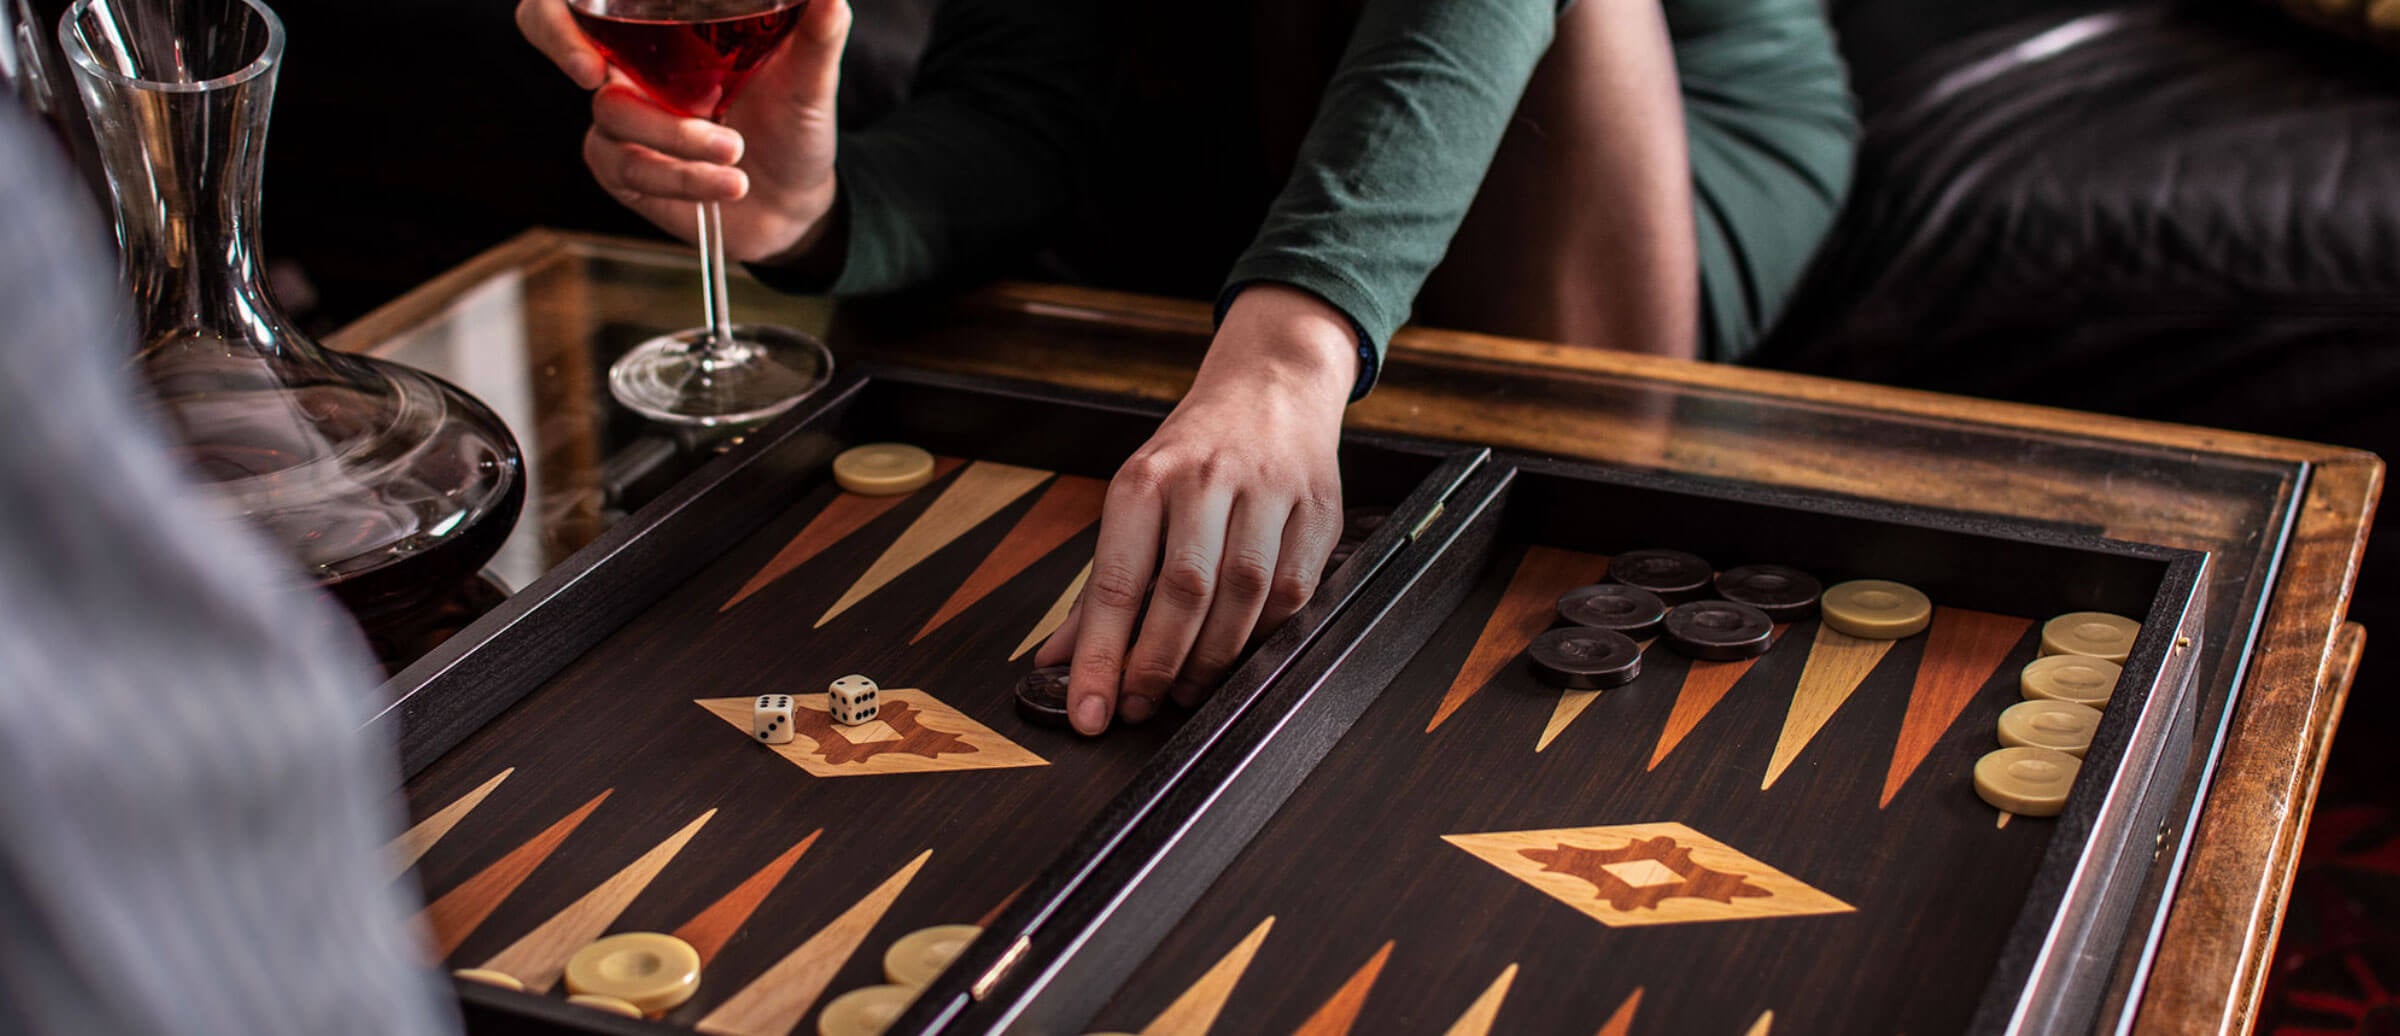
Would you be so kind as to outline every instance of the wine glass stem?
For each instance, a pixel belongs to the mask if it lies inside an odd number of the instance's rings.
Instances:
[[[704,357],[716,355],[730,350],[735,340],[732,333],[725,261],[721,210],[718,203],[711,202],[700,206],[698,220],[704,296],[708,312],[710,333],[693,350]]]

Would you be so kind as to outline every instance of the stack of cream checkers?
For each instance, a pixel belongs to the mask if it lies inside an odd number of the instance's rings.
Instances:
[[[983,930],[976,925],[939,925],[910,933],[893,942],[882,959],[888,984],[855,989],[828,1002],[818,1019],[819,1036],[878,1036],[903,1012],[922,988],[938,977]]]
[[[632,1018],[655,1018],[689,1001],[698,989],[702,965],[696,949],[679,937],[655,932],[626,932],[605,937],[583,947],[570,957],[562,970],[570,1004]],[[454,972],[456,977],[525,993],[525,984],[513,975],[485,969],[465,969]]]
[[[2077,612],[2058,616],[2043,625],[2040,657],[2022,669],[2020,684],[2025,701],[2007,708],[1998,719],[1997,736],[2003,747],[1980,758],[1972,778],[1979,796],[1996,808],[2018,815],[2046,817],[2060,814],[2116,684],[2141,626],[2132,619],[2102,612]]]

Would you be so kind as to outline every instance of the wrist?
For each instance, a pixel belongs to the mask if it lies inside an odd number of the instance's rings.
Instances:
[[[1230,377],[1295,390],[1312,397],[1331,399],[1337,406],[1347,402],[1358,376],[1360,344],[1356,327],[1345,313],[1313,294],[1288,285],[1266,282],[1244,287],[1231,304],[1199,372],[1203,380]]]
[[[837,182],[828,181],[821,196],[801,201],[795,208],[795,212],[815,214],[800,225],[792,242],[757,261],[762,265],[787,269],[806,277],[829,280],[838,275],[847,256],[848,222],[846,208]]]

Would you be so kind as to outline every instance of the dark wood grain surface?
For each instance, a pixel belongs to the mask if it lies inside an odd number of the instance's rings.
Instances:
[[[1031,494],[820,629],[809,626],[939,492],[932,486],[727,613],[717,610],[839,491],[820,484],[774,522],[658,603],[413,781],[408,794],[417,813],[430,813],[506,767],[517,772],[424,859],[419,874],[429,899],[442,895],[604,790],[610,796],[448,959],[461,968],[485,961],[704,811],[718,812],[611,929],[673,931],[813,831],[824,832],[708,969],[699,998],[672,1017],[687,1024],[701,1016],[921,853],[932,854],[860,952],[844,963],[830,993],[881,982],[880,948],[901,933],[933,924],[977,922],[1024,882],[1122,786],[1174,729],[1177,713],[1098,741],[1026,723],[1014,711],[1012,687],[1033,660],[1007,658],[1088,558],[1096,530],[1083,532],[917,645],[908,640],[1034,501]],[[694,699],[819,692],[833,677],[867,673],[888,688],[920,688],[1049,763],[1037,767],[825,778],[813,776],[694,703]]]
[[[1266,925],[1208,1032],[1445,1032],[1464,1019],[1493,1032],[1962,1032],[2003,976],[2002,957],[2026,917],[2058,820],[2001,817],[1972,791],[1970,769],[1994,743],[1998,712],[2021,699],[2015,674],[2038,650],[2038,619],[2108,598],[2146,603],[2159,588],[2158,572],[2105,556],[2026,558],[2039,577],[1978,591],[1941,553],[1977,554],[1958,540],[1893,555],[1893,571],[1929,586],[1945,604],[1934,631],[1894,643],[1782,770],[1775,765],[1818,634],[1814,619],[1788,627],[1768,655],[1694,701],[1693,661],[1654,644],[1635,683],[1604,693],[1553,735],[1562,692],[1536,681],[1508,639],[1508,664],[1458,697],[1457,674],[1493,642],[1486,625],[1546,574],[1590,567],[1621,527],[1677,525],[1727,552],[1701,507],[1580,523],[1558,497],[1520,501],[1514,536],[1487,558],[1467,597],[1093,1021],[1093,1029],[1138,1031],[1193,997],[1205,974]],[[1746,856],[1662,900],[1638,884],[1612,883],[1601,865],[1639,860],[1660,831],[1591,832],[1670,822]],[[1955,706],[1912,765],[1893,761],[1928,696]],[[1731,908],[1818,910],[1810,915],[1668,922],[1701,900]],[[1811,558],[1831,579],[1870,574],[1847,566],[1855,544],[1823,547]],[[1527,545],[1524,533],[1577,528],[1576,550]],[[2093,838],[2150,844],[2158,815],[2146,830],[2100,829]],[[1906,538],[1861,522],[1850,539],[1900,544]],[[1526,871],[1574,871],[1577,880],[1538,889]],[[2035,609],[2013,617],[1964,610],[1997,602]],[[2145,694],[2129,690],[2114,707],[2141,712]],[[1558,831],[1513,842],[1491,834]],[[2182,612],[2154,616],[2171,634]],[[2123,758],[2101,747],[2096,766]],[[1824,517],[1795,515],[1803,531]]]
[[[922,926],[986,921],[1114,801],[1188,717],[1180,709],[1098,740],[1027,722],[1014,710],[1013,685],[1034,663],[1027,635],[1059,602],[1091,555],[1097,522],[1029,537],[1032,547],[1000,549],[1025,527],[1097,507],[1080,487],[1104,474],[1147,415],[999,396],[970,407],[974,392],[954,384],[882,380],[839,402],[815,436],[854,437],[913,430],[939,449],[983,440],[1018,465],[1047,450],[1071,475],[1019,472],[1004,480],[1026,488],[954,539],[861,597],[862,576],[896,569],[885,557],[963,482],[1006,470],[964,457],[937,482],[884,506],[838,490],[819,466],[783,484],[781,512],[762,523],[733,514],[720,552],[417,775],[407,787],[412,816],[420,822],[506,773],[421,859],[416,869],[446,966],[525,961],[524,942],[658,847],[687,838],[603,930],[724,930],[697,997],[666,1019],[685,1026],[705,1018],[880,888],[894,895],[865,921],[871,930],[831,953],[823,993],[802,999],[809,1014],[834,994],[883,981],[880,955],[893,938]],[[886,718],[903,737],[817,753],[826,772],[873,771],[914,748],[952,765],[1031,753],[1004,768],[819,776],[751,737],[743,710],[714,714],[698,700],[813,693],[852,671],[869,675],[887,689]],[[1343,459],[1357,502],[1393,506],[1438,466],[1441,454],[1351,443]],[[895,689],[917,689],[1006,742],[925,734],[908,713],[927,704]],[[1024,566],[998,582],[984,566],[997,552]],[[606,584],[617,575],[606,565],[575,571],[573,581]],[[766,441],[733,469],[779,455]],[[708,541],[708,530],[677,527],[680,542]],[[970,583],[980,594],[962,607],[952,601]],[[819,545],[794,566],[794,542]],[[519,622],[568,620],[536,610]],[[833,539],[809,531],[848,528]]]

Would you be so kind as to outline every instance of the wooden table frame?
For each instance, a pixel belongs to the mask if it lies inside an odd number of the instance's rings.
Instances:
[[[1395,336],[1381,389],[1348,412],[1349,425],[1617,464],[1655,461],[1658,444],[1577,433],[1575,412],[1552,405],[1489,406],[1444,392],[1445,371],[1591,387],[1596,394],[1630,379],[1694,390],[1768,396],[1803,405],[2306,465],[2302,498],[2207,797],[2136,1016],[2136,1032],[2244,1033],[2255,1021],[2319,780],[2363,646],[2364,631],[2345,616],[2383,477],[2383,462],[2366,452],[2260,436],[1872,386],[1784,373],[1660,359],[1487,336],[1410,328]],[[963,373],[1007,376],[1162,400],[1180,396],[1214,327],[1205,304],[1075,288],[1011,283],[976,290],[929,315],[922,305],[903,318],[869,313],[837,338],[844,355]],[[489,278],[577,247],[634,252],[647,247],[618,240],[536,230],[507,242],[364,317],[328,340],[336,347],[365,351],[422,322]],[[1835,465],[1793,479],[1792,458],[1702,446],[1680,459],[1713,476],[1863,493],[1873,487],[1846,483]],[[1088,330],[1096,341],[1128,332],[1189,342],[1181,356],[1104,354],[1090,343],[985,330],[1021,319]],[[2118,526],[2110,534],[2138,540],[2153,529]]]

